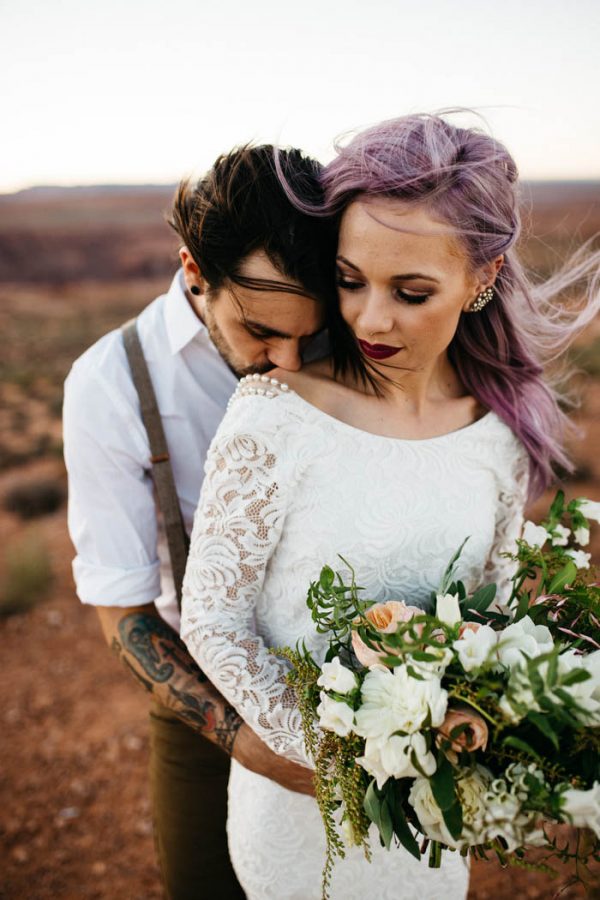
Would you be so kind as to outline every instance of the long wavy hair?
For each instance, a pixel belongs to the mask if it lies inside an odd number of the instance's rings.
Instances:
[[[312,215],[341,217],[345,209],[360,196],[393,198],[409,204],[426,204],[428,211],[446,223],[459,238],[474,270],[503,254],[504,262],[495,282],[493,300],[478,314],[463,314],[447,353],[465,387],[483,406],[494,411],[522,441],[530,456],[530,498],[539,495],[551,481],[556,467],[573,470],[564,446],[569,423],[561,405],[561,389],[547,369],[600,310],[600,253],[583,246],[556,275],[541,283],[529,279],[514,249],[521,231],[517,166],[504,145],[480,130],[454,126],[442,115],[413,115],[385,121],[356,135],[348,144],[336,144],[336,156],[320,174],[326,202],[318,207],[301,202],[279,172],[290,199]],[[348,364],[355,370],[361,365],[352,357]],[[565,293],[573,295],[567,303]]]

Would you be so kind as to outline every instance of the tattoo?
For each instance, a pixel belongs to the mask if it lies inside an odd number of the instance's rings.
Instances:
[[[126,657],[122,657],[122,662],[130,672],[136,679],[147,691],[152,692],[153,690],[153,684],[142,676],[131,664]]]
[[[226,705],[224,711],[224,717],[222,721],[218,720],[215,704],[209,700],[200,700],[197,696],[178,690],[170,684],[169,689],[172,694],[182,705],[185,709],[185,713],[179,712],[187,721],[205,734],[211,732],[215,734],[217,744],[227,753],[231,755],[235,738],[243,721],[232,706]]]
[[[239,729],[243,723],[242,719],[233,707],[226,705],[224,712],[224,719],[215,729],[217,738],[217,742],[228,755],[232,754],[234,742]]]
[[[146,674],[154,681],[160,683],[167,682],[173,676],[176,667],[195,677],[199,683],[207,680],[203,673],[193,662],[184,644],[172,629],[158,617],[144,613],[133,613],[123,618],[119,623],[119,632],[124,648],[130,651],[142,666]]]
[[[192,728],[202,734],[230,755],[242,720],[233,708],[226,704],[195,663],[184,644],[173,630],[159,616],[143,612],[125,615],[118,623],[119,640],[115,635],[112,639],[111,648],[139,683]]]

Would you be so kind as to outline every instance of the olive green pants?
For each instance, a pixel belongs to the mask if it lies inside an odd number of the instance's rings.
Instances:
[[[238,883],[229,858],[226,835],[227,787],[229,772],[229,759],[221,750],[202,738],[164,707],[153,704],[150,715],[151,760],[150,772],[153,801],[156,848],[167,900],[242,900],[245,896]]]

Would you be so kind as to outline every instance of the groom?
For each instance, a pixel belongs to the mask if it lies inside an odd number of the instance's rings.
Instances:
[[[65,385],[64,430],[65,456],[69,477],[69,529],[76,551],[74,574],[80,601],[96,606],[106,640],[144,690],[151,694],[151,772],[157,851],[168,897],[174,900],[244,897],[229,863],[225,832],[229,757],[294,791],[311,792],[311,772],[270,752],[203,676],[179,638],[179,616],[169,558],[151,480],[152,455],[121,334],[117,331],[105,335],[75,362]],[[314,338],[325,326],[333,288],[334,235],[330,223],[299,212],[287,199],[274,169],[272,146],[244,147],[218,159],[213,168],[193,187],[188,181],[179,186],[170,222],[182,240],[181,264],[168,292],[155,300],[138,316],[137,329],[157,400],[184,525],[189,535],[201,487],[206,452],[240,376],[249,371],[266,372],[275,366],[297,371]],[[280,152],[280,163],[287,181],[310,202],[319,197],[318,164],[294,150]]]

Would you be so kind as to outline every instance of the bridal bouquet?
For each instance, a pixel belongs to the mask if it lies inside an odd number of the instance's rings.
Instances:
[[[329,647],[324,664],[319,667],[305,647],[277,651],[292,663],[289,679],[297,692],[307,748],[314,760],[316,795],[324,822],[328,847],[324,873],[325,897],[335,856],[343,857],[347,845],[362,845],[369,857],[368,831],[373,822],[385,847],[396,840],[418,859],[427,853],[430,866],[439,867],[442,853],[450,850],[485,858],[492,851],[504,862],[526,865],[528,847],[545,847],[548,852],[539,869],[552,857],[584,866],[600,858],[600,586],[583,546],[589,543],[589,520],[600,522],[600,503],[578,498],[567,504],[559,491],[543,524],[527,523],[511,557],[517,564],[510,601],[504,609],[495,605],[496,585],[483,585],[469,595],[455,574],[462,546],[450,562],[428,613],[400,599],[378,604],[363,597],[353,574],[348,584],[327,565],[309,589],[307,601],[318,632],[328,635]],[[574,852],[551,833],[550,823],[567,823],[587,830]]]

